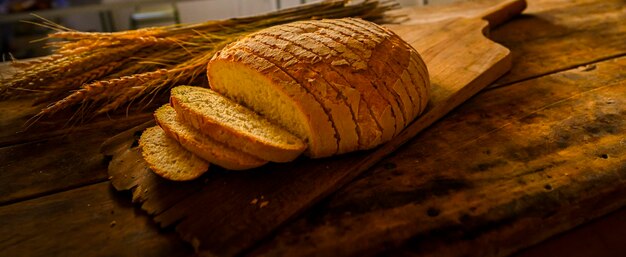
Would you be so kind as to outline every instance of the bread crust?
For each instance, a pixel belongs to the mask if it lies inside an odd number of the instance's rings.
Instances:
[[[428,92],[431,82],[427,79],[416,80],[414,77],[418,75],[423,78],[428,78],[428,73],[421,57],[414,48],[389,29],[379,26],[370,26],[370,23],[361,19],[348,18],[339,20],[344,22],[366,30],[376,35],[384,37],[388,39],[382,43],[386,46],[382,47],[390,50],[389,55],[397,58],[388,58],[384,61],[388,64],[384,67],[390,67],[398,77],[393,87],[400,91],[398,96],[402,96],[403,90],[405,90],[406,94],[402,102],[411,104],[405,108],[406,116],[405,115],[407,125],[419,115],[423,110],[427,102]]]
[[[298,83],[307,88],[327,111],[330,115],[331,119],[338,135],[338,149],[337,154],[358,150],[359,146],[359,137],[357,133],[357,125],[353,111],[349,108],[355,104],[347,101],[355,98],[349,99],[339,92],[337,88],[326,80],[322,74],[314,68],[324,64],[326,61],[318,61],[325,58],[320,51],[313,51],[311,48],[304,48],[301,44],[297,43],[295,38],[290,38],[288,33],[273,33],[267,30],[262,34],[256,34],[248,38],[249,40],[241,43],[248,43],[251,49],[260,44],[258,48],[260,53],[264,54],[267,58],[271,58],[275,61],[294,77]],[[291,60],[295,59],[298,61],[285,68],[285,61],[281,61],[282,55],[287,55],[286,59]],[[275,45],[282,45],[289,44],[294,46],[286,49],[277,48]],[[309,55],[303,56],[297,56],[298,53],[306,53]],[[320,47],[314,47],[316,50]]]
[[[387,133],[383,138],[384,143],[389,140],[403,129],[406,124],[407,117],[405,103],[407,99],[406,92],[402,87],[398,88],[394,88],[395,78],[399,77],[399,74],[394,74],[392,68],[394,64],[388,63],[388,59],[392,57],[393,53],[383,44],[388,44],[387,39],[388,35],[382,38],[375,34],[366,32],[357,28],[351,27],[345,23],[347,19],[333,20],[333,24],[313,23],[322,28],[323,34],[339,42],[346,41],[345,45],[358,56],[367,59],[368,71],[360,76],[368,76],[370,81],[374,81],[373,85],[387,100],[391,106],[396,119],[394,129],[392,133]],[[368,42],[375,42],[374,47],[371,51],[364,51]],[[364,38],[358,37],[359,34]],[[371,23],[370,26],[376,26]],[[332,31],[336,33],[328,33]]]
[[[314,22],[300,22],[284,25],[288,27],[296,29],[314,31],[314,38],[332,50],[333,53],[342,59],[334,60],[331,64],[332,69],[351,85],[354,88],[360,92],[368,106],[369,111],[376,124],[376,129],[380,129],[380,134],[372,134],[360,142],[364,150],[377,145],[386,140],[389,140],[393,135],[396,125],[402,125],[394,115],[393,109],[397,108],[391,97],[386,97],[376,89],[375,76],[368,71],[372,68],[367,64],[367,59],[358,54],[353,48],[347,45],[355,43],[343,43],[347,38],[336,32],[324,27],[333,27],[328,24],[319,24],[323,21],[318,21]],[[367,131],[367,127],[373,130],[371,124],[362,124],[363,131]],[[359,113],[368,113],[359,111]]]

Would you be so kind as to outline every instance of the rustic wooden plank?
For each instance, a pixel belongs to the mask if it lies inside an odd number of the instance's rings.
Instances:
[[[285,228],[271,241],[251,255],[284,256],[335,255],[352,256],[371,255],[389,248],[400,247],[389,255],[448,256],[503,256],[594,218],[626,205],[626,141],[626,75],[622,72],[626,66],[626,57],[600,62],[584,69],[575,69],[484,92],[466,103],[446,118],[425,131],[382,163],[376,166],[362,178],[346,187],[302,218]]]
[[[160,231],[148,217],[137,212],[135,208],[127,201],[126,195],[115,192],[107,181],[93,185],[31,200],[0,207],[0,250],[2,256],[163,256],[186,256],[191,254],[192,250],[178,239],[172,231]]]
[[[333,158],[311,160],[303,158],[295,162],[284,164],[270,164],[250,172],[225,172],[216,168],[200,179],[205,183],[196,193],[174,192],[175,197],[162,200],[163,195],[170,195],[166,183],[147,175],[145,165],[135,164],[142,161],[136,151],[132,149],[119,152],[113,158],[132,165],[122,165],[117,162],[111,162],[118,170],[108,170],[113,175],[113,185],[122,185],[120,189],[135,187],[133,197],[149,204],[141,205],[150,213],[157,214],[154,219],[163,226],[175,224],[183,239],[192,243],[197,250],[223,256],[231,256],[239,253],[266,236],[282,224],[352,179],[398,147],[426,127],[504,73],[509,68],[508,50],[486,39],[482,33],[487,25],[486,21],[477,18],[450,20],[435,24],[392,27],[399,35],[409,42],[420,52],[428,66],[433,86],[430,105],[421,117],[390,142],[375,150],[355,153]],[[511,15],[510,8],[521,1],[507,1],[510,5],[502,5],[497,10]],[[184,197],[172,206],[161,202],[171,202]],[[150,189],[145,194],[141,188]]]
[[[56,137],[40,141],[0,148],[0,199],[0,205],[61,191],[71,188],[103,181],[107,179],[106,168],[106,160],[99,152],[98,145],[113,133],[105,131],[96,131],[91,133],[82,133]]]
[[[470,0],[468,1],[460,1],[453,4],[417,6],[390,11],[390,14],[407,17],[403,24],[424,24],[438,22],[455,18],[462,18],[485,17],[489,22],[491,27],[498,26],[511,18],[509,14],[498,12],[493,10],[502,9],[502,5],[510,4],[511,2],[504,0]],[[526,1],[513,2],[514,6],[508,7],[511,12],[519,13],[527,7]]]
[[[510,73],[496,81],[491,87],[495,87],[555,72],[573,68],[590,63],[621,56],[626,54],[626,5],[623,0],[608,0],[604,1],[590,0],[562,1],[548,0],[534,0],[528,2],[528,8],[523,15],[493,30],[490,35],[493,40],[502,44],[511,50],[513,54],[513,66]]]
[[[106,129],[99,128],[93,124],[87,125],[91,130],[84,128],[72,133],[68,131],[56,131],[40,134],[49,136],[38,141],[10,146],[0,148],[0,174],[0,205],[18,201],[99,182],[106,180],[108,176],[106,172],[108,159],[100,153],[99,146],[108,138],[140,120],[106,127]]]
[[[533,0],[528,2],[528,6],[523,15],[491,30],[490,37],[495,41],[502,44],[511,50],[513,54],[513,66],[510,73],[499,79],[492,87],[500,86],[535,77],[560,71],[595,62],[620,56],[626,54],[626,27],[623,22],[626,18],[626,6],[623,0],[608,0],[604,1],[590,0],[561,1],[549,0]],[[484,12],[494,2],[489,0],[462,1],[451,5],[407,8],[395,11],[399,14],[407,15],[410,19],[407,24],[417,24],[445,20],[451,17],[474,17]]]

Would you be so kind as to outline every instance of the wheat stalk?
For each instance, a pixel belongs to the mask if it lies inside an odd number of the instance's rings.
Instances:
[[[38,60],[26,62],[14,62],[13,66],[24,70],[11,78],[3,79],[0,89],[0,98],[4,98],[36,94],[40,97],[37,102],[48,103],[32,121],[72,107],[80,107],[74,116],[83,119],[85,115],[95,116],[118,110],[122,105],[147,107],[157,95],[178,84],[206,83],[206,65],[212,56],[226,45],[250,33],[271,26],[294,21],[313,19],[351,17],[359,17],[372,20],[379,20],[386,18],[383,13],[397,7],[397,3],[391,0],[365,0],[353,3],[348,0],[332,0],[250,17],[205,22],[196,24],[167,26],[109,33],[77,32],[45,20],[38,24],[57,31],[47,37],[56,41],[48,44],[55,49],[55,54]]]

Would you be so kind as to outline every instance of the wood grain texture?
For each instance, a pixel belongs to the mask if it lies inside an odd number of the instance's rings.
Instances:
[[[355,256],[370,255],[392,248],[399,248],[386,254],[393,256],[504,256],[553,235],[626,205],[626,166],[626,98],[626,75],[622,71],[626,65],[626,57],[595,64],[594,69],[576,69],[488,91],[467,102],[445,119],[431,127],[365,175],[283,230],[270,242],[252,255],[277,256]]]
[[[500,17],[492,18],[492,26],[499,25],[490,31],[490,38],[510,49],[513,54],[513,65],[509,74],[496,81],[491,87],[495,87],[509,84],[519,81],[573,68],[582,65],[620,56],[626,52],[626,27],[623,22],[626,18],[626,6],[623,0],[609,0],[605,1],[587,0],[574,0],[570,1],[554,0],[533,0],[528,2],[528,6],[523,15],[503,24]],[[494,1],[488,0],[470,0],[451,5],[408,8],[395,11],[399,14],[407,15],[409,19],[406,23],[417,24],[447,20],[453,17],[474,17],[483,13],[488,12]]]
[[[375,150],[354,153],[337,157],[317,160],[302,159],[293,163],[268,165],[256,170],[245,172],[225,172],[215,168],[200,180],[204,183],[197,192],[173,193],[184,197],[180,201],[172,203],[172,197],[162,201],[163,194],[167,196],[172,184],[157,178],[143,179],[150,176],[134,148],[128,149],[128,140],[114,157],[109,171],[114,185],[119,189],[133,188],[133,198],[148,203],[141,206],[149,213],[155,214],[155,220],[163,226],[175,225],[184,240],[191,242],[198,251],[223,256],[230,256],[240,253],[313,204],[353,179],[445,114],[506,72],[510,66],[509,50],[485,38],[482,33],[487,27],[487,21],[476,18],[451,20],[426,26],[420,25],[401,27],[395,26],[391,28],[416,48],[426,62],[431,75],[432,91],[431,101],[424,114],[390,142]],[[503,5],[501,11],[507,12],[510,5]],[[132,165],[118,165],[117,159]],[[115,174],[128,174],[123,177]]]
[[[403,24],[423,24],[439,22],[455,18],[467,18],[482,17],[489,22],[492,27],[498,26],[517,14],[522,12],[527,6],[527,1],[522,1],[500,0],[499,1],[489,0],[471,0],[467,1],[460,1],[454,4],[444,5],[431,5],[408,8],[404,8],[389,12],[392,14],[401,15],[408,18]]]
[[[0,148],[0,199],[0,205],[73,188],[106,180],[108,176],[106,172],[107,162],[104,156],[99,154],[99,149],[93,146],[99,144],[114,133],[106,131],[99,131],[90,133],[80,133],[63,136],[59,136],[39,141]],[[75,143],[80,140],[79,144]]]
[[[525,14],[503,25],[492,31],[491,38],[512,50],[514,64],[509,74],[495,82],[491,87],[497,87],[526,79],[564,70],[591,63],[624,55],[626,51],[626,27],[623,23],[626,19],[626,5],[623,0],[611,0],[603,1],[585,0],[565,1],[543,0],[529,1],[528,8]]]
[[[137,211],[127,200],[126,195],[114,191],[108,182],[104,182],[28,201],[0,207],[0,255],[5,256],[163,256],[185,256],[191,254],[191,249],[176,239],[175,233],[171,232],[161,231],[145,216]]]

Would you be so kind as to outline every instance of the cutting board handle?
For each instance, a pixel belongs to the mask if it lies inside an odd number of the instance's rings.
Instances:
[[[521,13],[527,6],[526,0],[506,0],[496,5],[491,7],[486,10],[479,16],[483,19],[488,21],[491,27],[495,27],[507,21],[517,15]]]

